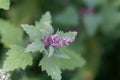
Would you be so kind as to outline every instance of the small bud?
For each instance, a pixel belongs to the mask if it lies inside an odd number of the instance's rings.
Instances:
[[[28,43],[31,44],[33,43],[31,42],[35,42],[33,40],[29,40]]]

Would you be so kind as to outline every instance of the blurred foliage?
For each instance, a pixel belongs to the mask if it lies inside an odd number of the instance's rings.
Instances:
[[[56,14],[55,21],[56,22],[63,25],[78,25],[79,23],[79,17],[80,17],[75,7],[73,6],[68,6],[63,12],[57,15]]]
[[[4,20],[0,20],[0,24],[2,25],[0,28],[0,32],[2,39],[1,37],[1,42],[7,47],[9,47],[14,44],[18,44],[18,42],[20,42],[23,36],[23,31],[18,27],[17,27],[9,22]]]
[[[0,19],[1,17],[0,24],[0,66],[4,65],[3,64],[3,61],[7,59],[6,57],[6,52],[9,53],[16,53],[16,54],[21,53],[18,49],[16,52],[7,52],[9,48],[10,48],[12,44],[16,44],[23,45],[28,44],[28,39],[20,27],[20,25],[25,23],[30,24],[34,24],[34,20],[39,20],[42,14],[49,10],[52,14],[54,22],[52,23],[56,31],[58,27],[60,30],[69,31],[69,30],[78,32],[78,35],[75,42],[74,43],[70,45],[68,49],[63,48],[63,50],[67,52],[71,59],[70,60],[72,61],[66,61],[62,67],[63,67],[62,80],[120,80],[120,76],[119,78],[120,73],[119,68],[120,64],[119,63],[120,59],[119,55],[120,51],[120,19],[120,0],[10,0],[11,4],[9,10],[8,4],[9,6],[9,0],[0,0]],[[42,58],[37,55],[35,55],[39,57],[35,60],[33,60],[32,66],[28,66],[24,71],[22,69],[18,69],[11,72],[12,76],[12,80],[51,80],[49,76],[47,76],[47,73],[42,71],[40,66],[37,66]],[[11,60],[9,63],[9,58],[6,67],[11,65],[15,67]],[[86,65],[81,68],[80,67],[85,63],[85,62],[81,60],[85,59],[86,61]],[[6,1],[7,5],[5,7],[4,2],[1,1]],[[81,59],[77,58],[82,55]],[[23,66],[24,66],[24,63],[20,62]],[[82,61],[84,63],[80,65],[79,65]],[[11,57],[9,56],[11,55],[7,54],[7,56]],[[78,68],[74,69],[74,66],[76,67]],[[18,57],[24,56],[21,54],[20,54],[21,56]],[[49,69],[48,65],[46,67]],[[64,59],[60,60],[63,61]],[[74,56],[72,55],[75,54]],[[20,58],[15,58],[18,59]],[[67,66],[67,71],[66,69]]]
[[[10,9],[9,8],[10,2],[9,0],[0,0],[0,8],[2,8],[6,10]]]

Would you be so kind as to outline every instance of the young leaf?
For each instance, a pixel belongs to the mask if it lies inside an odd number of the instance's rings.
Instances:
[[[51,79],[57,80],[61,80],[61,72],[59,63],[59,59],[53,56],[49,57],[46,55],[45,55],[41,61],[39,65],[40,66],[41,66],[43,71],[46,70],[46,72],[49,73],[47,74],[53,78]]]
[[[64,52],[60,50],[55,48],[54,52],[54,56],[60,58],[69,59],[69,56],[67,54],[63,53]]]
[[[9,9],[10,4],[10,0],[0,0],[0,8],[7,10]]]
[[[8,56],[5,61],[3,67],[4,70],[9,71],[14,71],[12,70],[16,69],[20,68],[25,69],[27,65],[32,65],[32,56],[29,54],[25,54],[24,52],[24,48],[16,45],[12,45],[14,46],[11,46],[11,48],[7,53]]]
[[[37,42],[32,42],[32,44],[29,44],[25,50],[25,53],[31,52],[35,53],[34,52],[38,51],[42,52],[44,49],[44,44],[40,41],[35,41]]]
[[[21,25],[24,30],[25,32],[26,30],[26,32],[30,37],[30,39],[37,40],[35,39],[40,39],[44,36],[47,36],[53,33],[54,31],[54,30],[51,25],[51,16],[49,12],[48,12],[44,15],[43,15],[40,21],[41,22],[36,22],[34,27],[32,24],[31,26],[27,24],[25,24]]]
[[[77,34],[78,33],[74,31],[72,32],[70,31],[65,33],[62,31],[57,31],[56,35],[57,34],[60,35],[58,36],[62,38],[66,38],[75,37]]]
[[[8,21],[0,20],[0,29],[1,41],[6,47],[10,47],[11,45],[16,44],[21,40],[23,36],[23,32],[20,28],[15,26],[9,22]]]
[[[46,36],[47,36],[54,33],[54,29],[52,28],[51,21],[52,23],[50,12],[46,12],[42,17],[39,22],[36,22],[35,25],[36,26],[41,30],[39,31],[42,31],[46,33],[45,37]]]
[[[25,32],[29,35],[30,39],[34,40],[38,39],[37,40],[42,38],[42,36],[39,28],[35,27],[31,25],[26,24],[22,24],[24,25],[21,25],[24,31],[27,31]]]
[[[67,54],[70,58],[68,59],[63,59],[59,60],[61,61],[61,68],[64,69],[72,70],[78,67],[83,67],[81,66],[85,65],[85,61],[81,56],[77,54],[73,51],[71,49],[64,47],[60,49],[62,50],[62,51]]]
[[[50,46],[49,47],[49,52],[48,57],[51,57],[54,53],[54,47]]]

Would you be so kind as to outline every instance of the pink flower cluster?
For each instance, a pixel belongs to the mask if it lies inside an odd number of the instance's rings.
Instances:
[[[60,38],[58,34],[53,34],[55,35],[51,35],[47,37],[45,37],[44,36],[43,41],[46,47],[50,46],[50,45],[54,47],[61,47],[67,45],[68,45],[73,42],[75,41],[75,37],[65,38]]]

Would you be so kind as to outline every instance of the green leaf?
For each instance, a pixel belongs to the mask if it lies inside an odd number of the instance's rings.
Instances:
[[[8,10],[10,5],[10,1],[8,0],[0,0],[0,8],[7,10]]]
[[[11,48],[7,53],[8,56],[5,61],[3,67],[4,70],[9,71],[14,71],[12,70],[20,68],[24,69],[28,66],[26,65],[32,65],[32,56],[29,54],[25,54],[24,52],[24,48],[16,45],[12,45],[14,46],[11,46]]]
[[[89,36],[94,36],[96,32],[96,31],[101,23],[102,21],[102,17],[99,15],[95,15],[92,14],[84,16],[84,22],[86,31]]]
[[[62,50],[62,51],[67,54],[70,58],[68,59],[63,59],[59,60],[61,61],[61,68],[64,69],[72,70],[79,67],[83,67],[84,66],[86,62],[85,61],[80,55],[75,53],[75,52],[68,48],[64,47],[60,49]]]
[[[38,51],[42,52],[45,48],[44,49],[44,44],[40,41],[35,41],[37,42],[32,42],[32,44],[29,44],[25,50],[25,53],[31,52],[35,53],[34,52]]]
[[[54,33],[54,29],[52,28],[51,21],[52,23],[50,12],[46,12],[42,17],[39,22],[36,22],[35,24],[40,30],[41,31],[45,33],[46,35],[44,36],[47,36]]]
[[[24,31],[27,31],[25,32],[29,35],[30,39],[34,40],[38,39],[37,40],[42,38],[42,36],[39,28],[35,27],[32,25],[31,26],[27,24],[22,24],[24,25],[21,25]]]
[[[67,54],[63,53],[64,52],[59,49],[57,49],[55,48],[54,52],[54,56],[60,58],[69,59],[69,56]]]
[[[57,34],[60,35],[58,36],[62,38],[66,38],[75,37],[77,34],[77,32],[73,31],[65,32],[65,33],[62,31],[57,31],[56,35]]]
[[[8,21],[0,20],[0,28],[1,42],[7,47],[8,47],[14,44],[18,44],[17,43],[22,40],[23,35],[23,31],[18,27],[17,27],[9,22]]]
[[[50,46],[49,47],[49,52],[48,57],[51,57],[54,53],[54,47]]]
[[[73,6],[69,6],[60,14],[56,15],[54,19],[55,19],[56,22],[61,24],[64,25],[78,25],[79,23],[79,17],[80,17],[75,7]]]
[[[61,72],[59,63],[59,59],[53,56],[49,57],[46,55],[45,55],[41,61],[39,65],[40,66],[41,66],[43,71],[46,70],[46,72],[49,73],[47,74],[53,78],[51,79],[57,80],[61,80]]]
[[[25,32],[26,30],[26,32],[30,37],[30,39],[37,40],[35,39],[39,40],[38,39],[40,40],[42,37],[47,36],[48,36],[54,32],[54,31],[51,25],[51,16],[49,12],[46,12],[45,15],[43,15],[40,21],[35,23],[35,26],[26,24],[21,25],[24,30]]]

